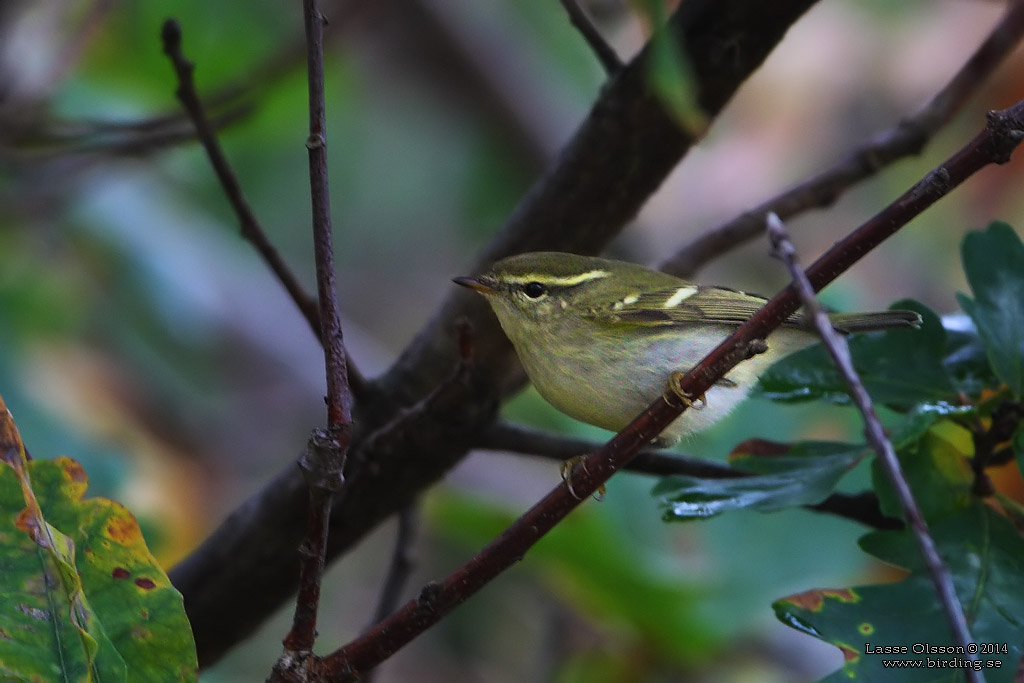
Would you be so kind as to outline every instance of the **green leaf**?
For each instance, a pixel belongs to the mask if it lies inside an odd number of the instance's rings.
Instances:
[[[952,400],[956,391],[944,365],[947,338],[940,319],[935,313],[919,302],[905,300],[894,303],[892,308],[915,310],[922,315],[923,323],[920,329],[892,329],[879,334],[864,334],[851,337],[849,344],[854,364],[868,392],[876,402],[904,411],[922,401],[935,402]],[[822,399],[845,405],[850,402],[847,386],[823,347],[817,345],[791,355],[772,366],[761,378],[755,391],[772,400],[790,402]]]
[[[966,419],[977,415],[977,409],[971,405],[955,405],[943,402],[938,403],[922,403],[917,405],[910,411],[902,416],[902,420],[888,428],[889,439],[894,449],[898,452],[916,447],[919,440],[923,438],[932,427],[941,421],[953,418]]]
[[[986,348],[976,329],[966,330],[946,330],[947,338],[947,348],[944,363],[947,373],[953,382],[957,391],[969,396],[979,396],[984,389],[995,389],[1002,384],[993,371],[988,359]],[[969,320],[966,315],[963,320]]]
[[[942,668],[969,658],[965,652],[914,652],[914,648],[955,646],[945,615],[910,531],[873,532],[862,538],[861,548],[883,560],[911,570],[907,579],[896,583],[847,589],[810,591],[774,602],[776,616],[784,623],[840,648],[845,658],[844,667],[824,680],[829,681],[963,681],[960,667]],[[932,525],[931,532],[941,555],[951,573],[957,594],[965,612],[974,642],[991,651],[976,653],[988,683],[1011,682],[1024,649],[1024,544],[1012,525],[980,502]],[[894,670],[889,662],[896,660],[919,662],[912,667]],[[883,654],[878,649],[884,646],[908,648],[907,653]]]
[[[652,493],[666,509],[663,516],[666,521],[712,517],[728,510],[747,508],[763,511],[771,511],[819,502],[829,495],[843,475],[867,453],[865,446],[827,442],[807,442],[791,445],[757,441],[739,445],[741,451],[730,456],[739,467],[754,472],[754,476],[731,479],[703,479],[681,476],[666,477],[654,487]]]
[[[1011,226],[1000,222],[992,222],[985,231],[970,232],[964,239],[962,247],[962,259],[965,273],[975,299],[959,293],[957,298],[965,312],[972,318],[985,345],[991,367],[1017,398],[1024,396],[1024,297],[1020,296],[1024,288],[1024,245]]]
[[[973,453],[973,443],[969,431],[950,420],[940,420],[933,425],[917,440],[903,439],[897,453],[903,474],[925,519],[929,521],[953,514],[972,504],[971,488],[974,477],[968,459]],[[902,508],[882,467],[876,458],[872,463],[872,479],[883,513],[889,516],[903,518]]]
[[[134,517],[120,505],[101,498],[82,500],[88,485],[83,468],[70,458],[28,461],[9,412],[0,400],[0,583],[0,660],[4,681],[107,681],[151,682],[196,680],[197,663],[194,643],[181,598],[147,549]]]
[[[648,78],[651,89],[659,98],[667,111],[682,129],[699,138],[708,127],[708,117],[700,107],[695,86],[696,82],[689,61],[669,28],[664,3],[659,0],[645,0],[640,7],[647,15],[651,26],[656,27],[649,44],[650,56]]]

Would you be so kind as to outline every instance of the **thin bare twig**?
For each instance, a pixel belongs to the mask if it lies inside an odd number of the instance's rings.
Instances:
[[[323,27],[326,21],[315,0],[303,0],[308,56],[309,124],[310,133],[306,141],[309,161],[314,246],[320,319],[327,377],[328,425],[348,425],[351,421],[351,399],[348,389],[347,365],[342,336],[334,275],[333,244],[327,162],[326,113],[324,94],[323,47]]]
[[[171,146],[198,139],[195,126],[185,113],[155,115],[133,121],[109,121],[84,118],[74,119],[55,119],[17,110],[12,116],[10,112],[0,113],[0,136],[4,145],[4,153],[19,161],[42,162],[65,158],[71,155],[97,155],[138,157]],[[252,110],[251,104],[243,102],[222,102],[218,108],[219,112],[210,117],[211,128],[221,129],[247,116]]]
[[[315,641],[321,582],[324,569],[332,499],[343,483],[342,473],[351,438],[352,405],[335,282],[328,178],[323,59],[323,28],[325,21],[316,0],[303,0],[303,11],[307,48],[309,115],[309,136],[306,142],[308,152],[312,210],[312,224],[322,342],[324,351],[327,392],[327,430],[317,430],[300,464],[309,486],[309,510],[306,536],[300,548],[300,581],[292,627],[284,641],[285,651],[273,671],[272,678],[283,677],[287,667],[310,656]]]
[[[414,503],[400,510],[397,516],[398,520],[395,542],[392,557],[372,623],[376,623],[384,619],[395,610],[412,572],[415,566],[412,547],[417,533],[418,521],[418,510]],[[360,683],[371,683],[380,669],[374,669],[361,676]]]
[[[311,655],[316,633],[316,626],[322,577],[325,565],[326,546],[329,530],[330,509],[334,494],[341,489],[344,482],[343,472],[348,445],[347,430],[333,429],[315,429],[298,463],[305,478],[309,492],[306,534],[299,548],[300,566],[300,579],[292,627],[284,640],[285,652],[275,665],[275,675],[283,668],[291,665],[296,659],[300,661]]]
[[[733,219],[709,230],[687,244],[661,265],[660,269],[681,277],[690,277],[707,263],[761,234],[765,214],[774,213],[784,221],[809,209],[829,206],[854,184],[870,177],[897,160],[919,153],[938,130],[948,123],[970,97],[1015,48],[1024,34],[1024,3],[1016,1],[1011,3],[1006,13],[986,39],[948,83],[916,114],[899,122],[895,127],[878,135],[831,167],[809,178],[792,188]]]
[[[484,449],[509,451],[563,461],[598,450],[601,443],[549,433],[499,421],[482,433],[476,447]],[[624,467],[628,471],[640,474],[659,476],[681,475],[709,479],[743,478],[753,474],[704,458],[674,453],[643,450]],[[873,493],[851,494],[836,492],[819,503],[803,506],[810,510],[840,517],[878,529],[900,529],[904,526],[900,520],[885,516],[881,511],[877,497]]]
[[[615,50],[605,40],[586,12],[577,0],[560,0],[563,7],[568,14],[572,25],[580,32],[608,75],[611,76],[615,74],[622,68],[623,64]]]
[[[380,621],[394,610],[415,563],[412,547],[417,533],[418,525],[418,510],[416,505],[412,504],[402,509],[398,514],[398,522],[394,548],[388,572],[381,595],[380,600],[373,619],[373,623]]]
[[[165,53],[173,64],[179,83],[176,95],[191,118],[212,166],[239,221],[242,236],[255,247],[287,291],[300,310],[315,333],[320,337],[320,325],[316,301],[304,289],[267,236],[253,213],[233,171],[225,156],[196,91],[193,77],[194,65],[184,57],[181,49],[182,29],[176,20],[169,19],[164,24],[161,34]]]
[[[542,537],[584,500],[590,496],[687,408],[682,396],[700,396],[735,365],[765,347],[764,338],[799,309],[800,299],[793,287],[781,291],[634,420],[572,472],[572,492],[568,486],[558,486],[508,527],[500,536],[445,579],[425,586],[420,595],[356,640],[321,660],[322,672],[338,675],[369,670],[419,635],[517,561]],[[987,127],[963,148],[866,223],[831,248],[806,273],[813,287],[820,289],[976,171],[990,163],[1005,163],[1012,151],[1024,137],[1024,100],[1007,110],[990,113]]]
[[[161,34],[165,52],[173,64],[179,83],[176,95],[193,122],[199,141],[203,146],[225,193],[239,221],[242,236],[257,250],[294,302],[318,339],[323,340],[321,317],[316,300],[306,291],[267,236],[248,203],[236,176],[219,143],[216,133],[216,127],[210,123],[196,89],[193,76],[194,66],[183,54],[181,47],[182,30],[176,20],[168,19],[163,26]],[[366,382],[346,357],[347,373],[352,391],[358,395],[363,392]]]
[[[805,313],[811,318],[826,349],[847,384],[853,401],[863,416],[867,440],[876,453],[893,487],[932,579],[956,640],[966,653],[971,653],[973,640],[969,631],[964,610],[957,597],[951,576],[940,555],[902,470],[900,463],[877,415],[874,405],[854,367],[847,343],[832,326],[824,309],[818,301],[810,281],[798,262],[796,251],[779,217],[769,213],[766,220],[769,236],[775,252],[784,262],[799,293]],[[975,683],[981,683],[985,680],[981,673],[965,666],[966,679]],[[977,659],[977,654],[967,654],[970,659]]]

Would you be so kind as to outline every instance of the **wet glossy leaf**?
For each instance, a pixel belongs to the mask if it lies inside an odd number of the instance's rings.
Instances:
[[[946,350],[946,335],[938,315],[918,302],[906,300],[894,303],[893,308],[916,310],[922,315],[923,323],[920,329],[893,329],[881,333],[853,336],[849,343],[855,366],[867,390],[875,401],[904,411],[919,402],[951,401],[956,392],[944,366]],[[821,399],[843,404],[850,403],[846,385],[827,353],[819,344],[783,359],[762,376],[756,391],[767,398],[789,402]]]
[[[992,369],[1017,397],[1024,395],[1024,297],[1020,296],[1024,288],[1024,245],[1011,226],[1000,222],[992,222],[985,231],[970,232],[963,241],[962,256],[964,270],[974,295],[972,299],[960,293],[958,299],[963,309],[973,320],[984,343]]]
[[[778,618],[788,625],[840,648],[846,661],[843,668],[824,680],[829,681],[960,681],[968,652],[940,651],[936,648],[956,647],[932,583],[924,570],[916,544],[909,531],[872,533],[862,538],[861,547],[877,557],[912,571],[906,579],[896,583],[844,589],[809,591],[777,601],[773,606]],[[979,644],[978,660],[988,683],[1011,682],[1024,650],[1024,573],[1024,543],[1010,523],[985,506],[978,504],[932,525],[932,534],[942,557],[949,567],[975,643]],[[907,648],[907,652],[884,653],[881,648]],[[906,662],[897,671],[895,662]]]
[[[752,472],[754,476],[732,479],[702,479],[679,476],[667,477],[656,485],[652,493],[666,510],[662,516],[668,521],[712,517],[728,510],[747,508],[769,511],[819,502],[829,495],[842,477],[867,451],[863,446],[828,442],[807,442],[796,444],[773,444],[773,449],[764,449],[765,442],[757,441],[755,446],[733,454],[731,458],[737,467]]]
[[[911,411],[904,415],[901,421],[890,428],[888,436],[895,450],[899,451],[910,448],[932,428],[935,424],[941,420],[952,418],[966,418],[975,414],[975,408],[971,406],[954,405],[944,402],[937,403],[923,403],[916,406]]]

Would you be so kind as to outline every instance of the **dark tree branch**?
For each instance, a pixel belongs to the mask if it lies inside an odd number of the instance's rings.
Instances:
[[[878,498],[873,491],[864,491],[856,494],[833,493],[820,503],[804,506],[806,509],[848,519],[878,530],[900,530],[904,528],[904,523],[899,519],[887,516],[882,512]]]
[[[596,451],[603,443],[557,435],[498,421],[482,432],[475,448],[491,450],[503,450],[563,461]],[[626,469],[640,473],[660,476],[683,475],[712,479],[737,478],[748,475],[729,466],[703,458],[653,450],[642,450]]]
[[[603,444],[543,432],[498,421],[481,434],[477,448],[509,451],[563,461],[597,450]],[[681,475],[709,479],[738,478],[752,475],[727,465],[697,457],[665,452],[642,450],[624,469],[635,473],[659,476]],[[904,527],[900,520],[885,516],[881,511],[877,497],[871,491],[853,495],[835,492],[818,504],[803,506],[810,510],[845,518],[878,529],[899,529]]]
[[[943,562],[907,481],[893,447],[886,435],[873,403],[854,367],[847,343],[833,327],[826,312],[817,299],[809,279],[797,261],[796,251],[778,217],[770,213],[767,220],[769,236],[776,254],[783,260],[799,293],[805,314],[811,319],[829,354],[849,389],[851,397],[864,419],[866,437],[886,472],[930,574],[956,640],[966,653],[971,653],[971,645],[974,641],[970,634],[965,613],[957,597],[951,575]],[[981,680],[980,673],[965,666],[966,680],[977,683]],[[970,660],[977,659],[977,654],[966,654]]]
[[[569,17],[572,24],[584,38],[608,75],[611,76],[618,72],[623,66],[622,62],[615,50],[605,40],[586,12],[577,0],[560,0]]]
[[[397,516],[398,521],[394,548],[388,573],[384,582],[380,600],[373,619],[374,624],[393,612],[398,603],[402,592],[415,565],[412,547],[416,537],[418,524],[418,511],[416,505],[412,504],[402,509]]]
[[[683,277],[691,277],[704,265],[745,242],[760,236],[764,226],[764,216],[773,212],[785,221],[809,209],[828,207],[854,184],[873,176],[882,169],[900,159],[919,153],[936,133],[952,119],[970,97],[1017,46],[1024,35],[1024,2],[1010,2],[1007,12],[985,40],[943,89],[938,92],[927,105],[914,115],[901,121],[893,128],[880,134],[831,167],[730,221],[709,230],[679,250],[660,266],[661,270]]]
[[[989,467],[1002,465],[1015,458],[1015,450],[1012,445],[1008,445],[1024,420],[1024,404],[1004,398],[992,412],[991,419],[987,425],[977,418],[970,427],[974,449],[974,455],[969,461],[975,477],[972,487],[972,492],[981,497],[987,497],[996,492],[995,487],[985,470]]]
[[[333,507],[328,553],[331,558],[348,549],[381,521],[405,506],[464,456],[479,430],[492,420],[498,401],[523,384],[523,376],[509,345],[484,305],[459,291],[452,294],[391,369],[360,398],[344,495]],[[500,234],[478,259],[481,265],[510,252],[534,249],[563,249],[596,253],[638,210],[692,144],[646,86],[649,54],[645,49],[609,81],[580,129],[554,165],[525,197]],[[193,554],[171,571],[173,582],[184,593],[202,664],[209,664],[254,628],[296,590],[295,551],[289,544],[303,529],[301,477],[289,466],[240,507]],[[689,0],[678,8],[667,26],[667,35],[681,44],[693,67],[700,106],[712,118],[814,0],[793,0],[752,4],[739,0]],[[410,418],[401,430],[379,433],[398,410],[416,403],[443,384],[445,371],[455,363],[453,321],[466,316],[474,323],[474,370],[465,382],[446,385],[425,410]]]

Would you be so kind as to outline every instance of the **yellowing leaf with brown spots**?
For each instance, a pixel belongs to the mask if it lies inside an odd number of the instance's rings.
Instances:
[[[29,461],[11,415],[0,398],[0,642],[0,679],[7,681],[109,681],[150,682],[197,680],[195,648],[180,596],[148,550],[133,516],[120,504],[101,498],[82,499],[89,484],[83,468],[71,458]]]
[[[933,584],[910,531],[875,531],[860,539],[861,548],[885,562],[908,572],[902,581],[840,589],[807,591],[774,602],[776,616],[789,626],[839,648],[845,660],[841,669],[822,679],[822,683],[892,681],[902,683],[959,683],[965,680],[962,669],[967,665],[982,672],[987,683],[1014,683],[1024,650],[1024,542],[1011,522],[977,500],[972,505],[929,523],[932,538],[950,573],[975,643],[961,646],[954,639]]]

